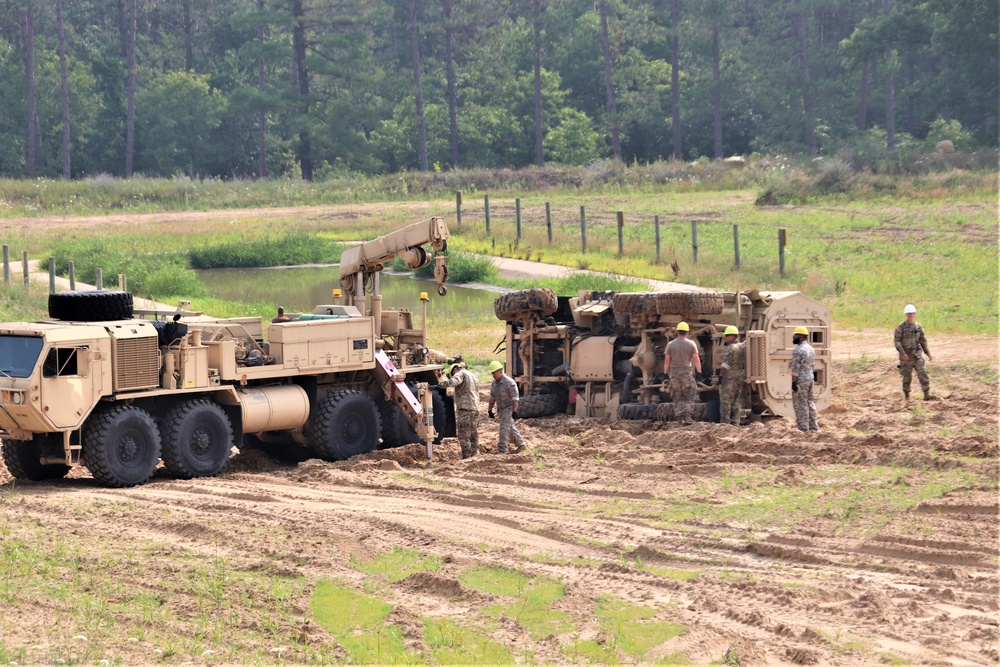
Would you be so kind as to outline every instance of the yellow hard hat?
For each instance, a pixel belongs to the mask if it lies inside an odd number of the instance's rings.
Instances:
[[[809,333],[807,328],[803,326],[799,326],[794,329],[794,334],[808,335]]]
[[[681,322],[677,325],[676,330],[679,331],[689,331],[689,325],[685,322]]]
[[[492,373],[503,369],[503,365],[500,361],[494,360],[489,363],[488,368],[489,372]]]
[[[444,366],[443,370],[448,376],[452,376],[457,368],[459,367],[459,363],[453,363]]]
[[[739,331],[737,327],[732,325],[726,327],[724,334],[727,335],[739,335]]]

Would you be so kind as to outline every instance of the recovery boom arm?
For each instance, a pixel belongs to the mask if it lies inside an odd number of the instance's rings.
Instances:
[[[432,217],[364,243],[350,247],[342,253],[340,264],[340,283],[344,294],[352,299],[363,298],[365,286],[370,276],[376,274],[397,257],[401,258],[409,269],[420,269],[430,263],[432,256],[424,246],[430,244],[435,252],[442,253],[446,251],[449,231],[442,217]],[[434,272],[438,293],[443,296],[447,291],[445,284],[448,275],[447,257],[440,255],[433,258],[435,262]]]

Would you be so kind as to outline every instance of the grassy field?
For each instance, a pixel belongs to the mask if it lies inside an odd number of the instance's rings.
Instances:
[[[516,239],[515,194],[491,197],[491,234],[486,234],[483,198],[466,193],[462,227],[454,223],[454,200],[426,199],[254,213],[236,218],[219,215],[179,214],[140,228],[133,224],[105,228],[96,224],[68,229],[66,224],[27,223],[2,232],[15,257],[24,248],[34,257],[72,253],[73,247],[99,239],[134,256],[186,255],[210,262],[223,255],[239,257],[240,248],[256,249],[257,255],[283,239],[311,239],[333,257],[341,242],[370,238],[431,215],[444,215],[452,229],[451,249],[533,260],[642,277],[680,281],[723,290],[752,289],[801,290],[831,306],[838,326],[887,327],[900,321],[902,305],[911,302],[918,305],[920,322],[938,332],[996,333],[998,317],[997,174],[988,172],[951,172],[918,178],[900,179],[881,190],[811,196],[807,204],[768,206],[755,205],[762,187],[747,185],[741,189],[697,189],[690,183],[613,188],[608,185],[599,193],[567,188],[522,195],[522,239]],[[787,229],[786,272],[782,278],[778,265],[778,229]],[[661,262],[656,262],[653,216],[661,218]],[[580,207],[586,208],[588,252],[581,252]],[[623,254],[618,253],[616,211],[624,211]],[[734,267],[733,225],[739,225],[741,268]],[[547,242],[545,202],[552,210],[553,242]],[[692,256],[692,222],[698,225],[698,262]],[[176,297],[178,291],[163,287],[149,296]],[[292,204],[306,196],[301,193],[284,196],[280,203]],[[192,286],[182,296],[201,297]],[[182,283],[185,276],[167,273]],[[87,202],[97,196],[88,190]],[[7,210],[26,212],[23,206]]]

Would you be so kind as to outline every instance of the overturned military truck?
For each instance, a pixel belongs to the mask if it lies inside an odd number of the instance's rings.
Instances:
[[[746,380],[742,394],[742,422],[773,416],[793,417],[790,365],[795,327],[806,326],[816,354],[813,400],[820,411],[831,403],[831,314],[829,308],[796,291],[685,292],[644,292],[580,291],[576,297],[557,297],[550,289],[538,288],[503,294],[494,303],[496,316],[506,323],[505,346],[507,373],[515,379],[522,395],[518,413],[523,419],[565,413],[594,418],[671,421],[674,417],[664,366],[665,345],[676,336],[676,326],[683,321],[690,325],[689,338],[698,345],[705,381],[698,384],[700,402],[696,405],[695,420],[719,421],[719,372],[724,350],[724,329],[735,325],[746,342]]]

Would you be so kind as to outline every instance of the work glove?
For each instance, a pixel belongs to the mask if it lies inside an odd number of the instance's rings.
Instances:
[[[705,382],[705,379],[702,373],[696,373],[695,376],[696,382],[703,383]]]
[[[496,416],[494,411],[493,410],[489,410],[488,413],[488,418],[493,419],[495,419]]]
[[[513,411],[512,414],[512,418],[516,420],[517,419],[519,419],[519,415],[517,411]]]
[[[797,381],[793,380],[791,384],[793,394],[794,392],[795,394],[798,390]]]

